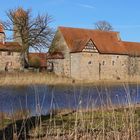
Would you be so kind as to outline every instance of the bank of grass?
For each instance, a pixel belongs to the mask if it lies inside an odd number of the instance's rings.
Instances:
[[[48,130],[48,134],[46,138],[51,136],[52,139],[58,138],[61,139],[79,139],[86,140],[84,139],[101,140],[120,140],[120,139],[124,140],[128,139],[135,140],[139,139],[140,135],[140,131],[139,133],[140,127],[140,109],[131,107],[132,108],[127,107],[129,108],[113,109],[114,108],[107,110],[102,108],[102,109],[94,111],[90,110],[79,110],[75,112],[63,115],[59,114],[52,118],[51,121],[49,120],[45,123],[49,125],[43,126],[44,130]]]
[[[11,123],[12,123],[11,127],[16,128],[17,132],[13,130],[13,134],[12,137],[14,136],[15,140],[22,138],[30,140],[60,140],[64,139],[69,140],[120,140],[139,140],[140,136],[140,108],[135,106],[128,106],[130,107],[112,108],[102,108],[94,110],[90,109],[85,110],[78,108],[80,109],[74,110],[55,110],[51,111],[49,115],[43,116],[37,116],[34,118],[28,115],[21,118],[22,120],[19,126],[19,118],[15,118],[10,120],[4,120],[5,125],[3,127],[4,128],[10,124]],[[30,119],[30,124],[29,122]],[[2,126],[1,129],[2,130]]]
[[[135,84],[140,84],[140,79],[137,77],[133,77],[128,79],[116,80],[95,80],[91,81],[85,80],[82,81],[73,79],[72,78],[68,78],[63,76],[58,76],[53,73],[43,72],[42,73],[38,72],[16,72],[14,73],[0,73],[0,85],[3,86],[14,85],[12,86],[18,85],[16,86],[25,85],[33,85],[37,84],[50,85],[68,85],[72,84],[79,85],[79,84],[83,86],[88,84],[97,85],[117,85],[130,83]]]
[[[18,86],[23,85],[27,85],[44,84],[49,85],[54,84],[52,85],[61,84],[69,84],[73,82],[73,80],[69,78],[64,77],[60,77],[54,74],[45,72],[44,73],[34,72],[29,72],[27,73],[1,73],[0,76],[0,84],[1,86],[8,85],[16,85]]]

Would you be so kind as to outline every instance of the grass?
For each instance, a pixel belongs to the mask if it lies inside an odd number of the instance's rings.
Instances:
[[[36,84],[59,85],[57,84],[62,85],[76,84],[81,85],[86,84],[98,85],[102,84],[111,85],[115,85],[127,83],[132,83],[136,84],[140,83],[140,81],[138,77],[131,77],[130,79],[122,80],[97,80],[91,81],[85,80],[81,81],[79,80],[75,80],[71,78],[64,77],[55,75],[54,73],[42,72],[43,73],[35,72],[15,72],[13,73],[0,73],[0,85],[3,86],[8,86],[12,85],[14,86],[27,85]]]
[[[139,133],[140,125],[139,120],[140,122],[140,108],[121,108],[123,109],[119,109],[105,110],[106,109],[101,110],[91,111],[85,111],[79,110],[73,113],[72,113],[65,115],[59,115],[54,116],[51,120],[52,121],[48,120],[42,123],[45,124],[49,124],[45,126],[43,126],[45,131],[48,130],[48,136],[52,136],[52,139],[55,139],[55,137],[60,137],[58,138],[64,139],[66,136],[69,140],[70,138],[81,139],[101,139],[99,140],[106,139],[130,139],[134,140],[139,138]]]
[[[8,125],[6,126],[5,124],[3,128],[5,128],[10,124],[12,124],[11,127],[15,126],[19,127],[16,129],[18,130],[16,135],[17,135],[18,139],[21,136],[26,135],[26,139],[33,139],[35,140],[42,139],[46,140],[49,139],[53,140],[58,139],[66,139],[70,140],[75,139],[75,140],[79,139],[83,139],[83,140],[87,139],[100,140],[133,140],[138,140],[140,136],[140,108],[138,107],[132,106],[130,107],[120,108],[116,109],[112,108],[110,109],[102,108],[98,110],[80,110],[82,109],[74,110],[62,110],[52,111],[56,113],[55,114],[51,113],[49,115],[43,116],[36,116],[33,120],[33,117],[29,117],[20,120],[20,124],[18,119],[14,119],[14,122],[12,119],[7,121],[8,120],[4,120],[4,123]],[[23,128],[27,130],[27,128],[29,128],[25,135],[24,133]],[[30,120],[31,123],[30,123],[26,120]],[[25,123],[28,122],[27,124]],[[25,140],[25,136],[24,137]]]
[[[140,136],[140,105],[131,105],[131,103],[127,106],[113,106],[109,101],[109,106],[97,108],[91,108],[83,109],[80,105],[74,110],[69,109],[62,110],[58,109],[50,110],[50,113],[48,115],[42,116],[40,111],[38,116],[32,116],[29,111],[25,110],[21,110],[11,113],[13,114],[0,113],[0,139],[5,140],[19,140],[17,139],[26,140],[65,140],[63,139],[70,140],[129,140],[139,140]],[[46,73],[12,73],[10,74],[1,74],[0,83],[1,86],[14,85],[18,85],[43,84],[48,84],[46,85],[57,84],[82,84],[78,81],[73,81],[73,79],[69,79],[64,77],[59,77],[55,75]],[[127,88],[127,84],[123,83],[122,85],[128,94],[127,99],[131,102],[129,88]],[[107,88],[106,92],[109,93],[109,89]],[[106,83],[110,86],[110,82]],[[35,93],[39,90],[35,89]],[[98,82],[95,84],[101,84]],[[110,101],[110,99],[107,100]]]
[[[34,72],[22,73],[18,72],[20,73],[1,73],[0,76],[0,84],[1,86],[10,85],[8,86],[13,85],[13,86],[18,85],[16,86],[25,85],[29,85],[42,84],[46,85],[45,84],[49,85],[54,84],[52,85],[59,84],[68,84],[72,83],[73,80],[65,77],[59,77],[56,75],[49,73],[43,72],[45,73]]]

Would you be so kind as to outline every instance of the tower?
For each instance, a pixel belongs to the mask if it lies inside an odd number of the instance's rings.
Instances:
[[[28,30],[28,12],[22,9],[23,8],[19,8],[13,13],[14,27],[14,41],[19,43],[22,47],[21,55],[23,60],[23,64],[22,64],[24,67],[28,67],[28,52],[29,46],[28,39],[29,35]]]
[[[29,31],[27,31],[28,25],[28,15],[26,11],[21,8],[19,8],[14,12],[13,17],[14,15],[13,19],[14,17],[14,41],[19,43],[21,45],[25,44],[26,41],[28,36],[27,32]]]
[[[6,38],[3,26],[0,22],[0,42],[4,44],[5,42],[5,38]]]

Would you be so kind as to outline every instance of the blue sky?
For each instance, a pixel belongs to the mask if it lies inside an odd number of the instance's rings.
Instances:
[[[21,6],[26,9],[31,8],[33,12],[34,16],[35,15],[39,13],[45,13],[47,12],[48,14],[53,16],[54,20],[51,26],[55,28],[59,26],[68,26],[72,27],[89,28],[94,28],[94,23],[100,20],[105,20],[111,23],[114,29],[114,30],[119,31],[122,39],[136,42],[134,41],[140,42],[140,0],[0,0],[0,19],[4,20],[6,17],[5,11],[9,9],[15,8],[19,6]]]

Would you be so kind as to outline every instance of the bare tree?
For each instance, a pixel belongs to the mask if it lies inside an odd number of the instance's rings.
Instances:
[[[95,25],[95,29],[103,31],[112,31],[113,29],[112,25],[108,22],[106,21],[99,21],[94,24]]]
[[[19,8],[15,9],[11,9],[7,11],[8,20],[6,21],[2,21],[2,23],[5,29],[6,30],[14,32],[14,40],[20,43],[22,47],[22,53],[25,59],[25,54],[29,53],[28,52],[30,47],[39,50],[44,49],[49,47],[54,33],[53,29],[52,28],[51,29],[49,25],[53,20],[51,16],[47,14],[41,15],[39,14],[35,17],[32,16],[32,13],[30,9],[26,10],[23,10],[22,8]]]

